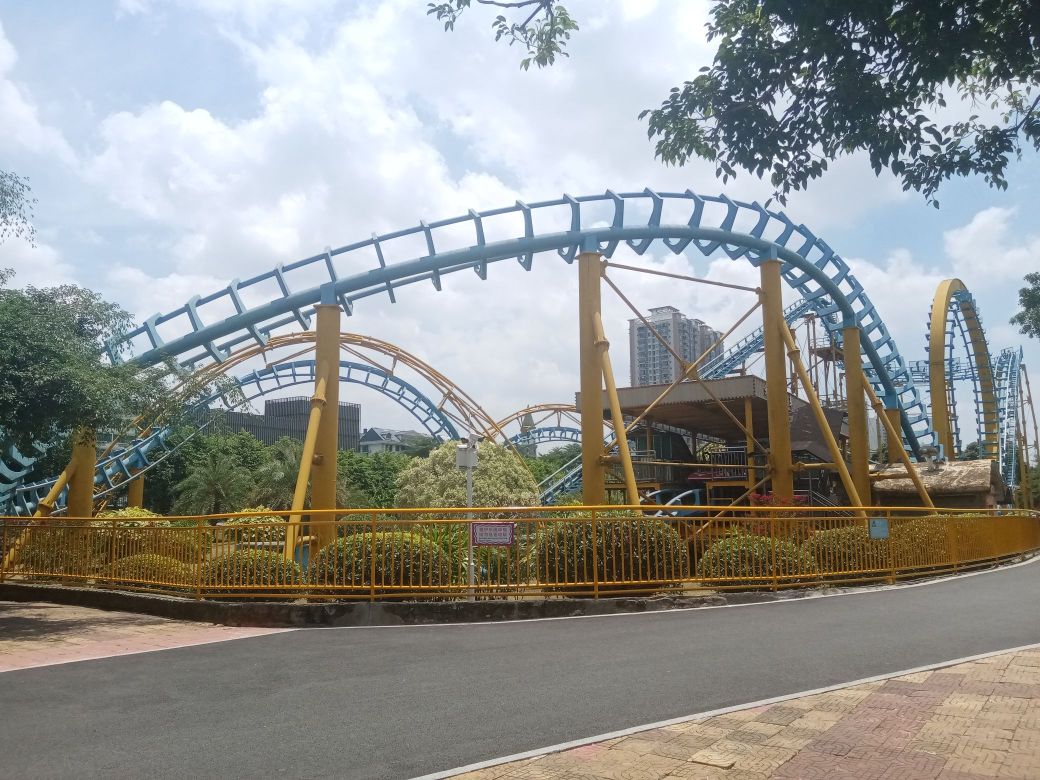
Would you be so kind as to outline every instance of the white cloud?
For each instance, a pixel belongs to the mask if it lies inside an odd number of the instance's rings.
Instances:
[[[47,287],[76,282],[75,269],[61,258],[60,253],[52,246],[40,241],[35,248],[20,238],[11,238],[0,244],[0,268],[12,268],[15,272],[15,277],[8,283],[14,287]]]
[[[44,123],[39,116],[39,111],[29,91],[10,76],[17,62],[17,54],[14,47],[6,37],[0,23],[0,126],[5,130],[0,136],[0,152],[12,153],[16,150],[24,150],[41,155],[54,155],[64,163],[74,165],[76,161],[76,156],[60,131]]]
[[[1016,214],[1016,208],[992,207],[978,212],[966,226],[944,232],[944,246],[947,254],[953,261],[957,274],[976,279],[978,284],[987,286],[1005,280],[1024,276],[1028,272],[1040,269],[1040,235],[1013,235],[1012,221]]]

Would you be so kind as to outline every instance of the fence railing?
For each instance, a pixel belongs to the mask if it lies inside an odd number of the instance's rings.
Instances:
[[[1040,551],[1040,513],[1015,510],[991,511],[866,508],[867,517],[853,515],[853,508],[741,507],[720,515],[718,507],[676,507],[679,517],[652,517],[644,508],[605,507],[353,510],[309,514],[291,538],[300,541],[287,551],[287,516],[274,513],[146,520],[2,519],[0,581],[55,581],[74,585],[152,591],[195,598],[240,599],[300,598],[345,600],[588,597],[737,589],[772,589],[899,579],[981,566]]]

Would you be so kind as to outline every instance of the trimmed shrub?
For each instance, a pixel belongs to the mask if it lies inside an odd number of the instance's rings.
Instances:
[[[198,533],[173,529],[194,527],[194,521],[189,521],[191,525],[171,522],[159,515],[141,508],[129,507],[123,509],[102,511],[91,523],[91,543],[93,554],[100,566],[123,558],[139,555],[157,555],[174,558],[185,563],[193,564],[197,561],[200,541],[205,548],[211,541],[200,537]]]
[[[956,534],[957,526],[965,524],[965,520],[958,518],[941,519],[932,517],[922,517],[911,519],[894,519],[889,526],[892,537],[892,552],[896,566],[939,566],[949,562],[949,553],[947,523],[951,525]]]
[[[203,564],[201,575],[202,585],[214,592],[233,593],[248,593],[251,589],[298,585],[303,581],[302,572],[298,564],[287,560],[278,552],[266,550],[238,550],[215,558]]]
[[[284,542],[286,537],[286,519],[275,515],[259,515],[261,516],[232,518],[220,524],[220,528],[233,529],[232,533],[224,534],[224,540],[229,541],[235,541],[243,543],[260,542]],[[242,510],[244,512],[271,512],[268,507],[256,507]]]
[[[697,568],[697,576],[719,580],[717,584],[730,586],[761,584],[775,575],[787,581],[800,581],[815,574],[816,570],[813,558],[799,545],[784,539],[735,532],[713,543],[700,559]]]
[[[817,570],[822,574],[844,571],[884,569],[889,567],[888,543],[886,540],[872,539],[866,526],[861,524],[830,529],[814,532],[804,544],[805,550],[815,563]]]
[[[590,591],[592,586],[567,587],[570,583],[598,581],[600,591],[632,591],[651,592],[672,588],[687,575],[689,562],[687,545],[679,534],[665,521],[636,515],[601,520],[594,525],[590,521],[556,522],[545,525],[535,536],[531,557],[535,576],[541,583],[560,583],[553,589],[561,592]]]
[[[17,549],[12,562],[13,566],[20,567],[25,571],[44,575],[85,575],[91,573],[96,564],[89,538],[84,537],[83,529],[70,526],[67,521],[50,520],[24,528],[17,544]]]
[[[355,589],[369,593],[373,583],[373,561],[375,574],[374,583],[377,593],[392,594],[402,586],[443,586],[453,583],[453,564],[440,545],[418,533],[403,531],[361,532],[345,536],[322,548],[312,560],[309,572],[309,581],[316,586]]]
[[[154,584],[172,585],[189,589],[194,583],[194,568],[174,558],[166,556],[150,554],[141,554],[127,557],[116,561],[111,572],[115,580],[145,585]]]

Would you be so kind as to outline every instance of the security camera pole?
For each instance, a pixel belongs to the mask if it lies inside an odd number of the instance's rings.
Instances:
[[[465,470],[466,480],[467,508],[471,510],[473,502],[473,474],[477,464],[479,436],[474,438],[462,437],[457,447],[456,460],[457,467]],[[475,573],[472,520],[473,516],[472,512],[467,512],[468,523],[468,576],[469,596],[470,600],[475,600]]]

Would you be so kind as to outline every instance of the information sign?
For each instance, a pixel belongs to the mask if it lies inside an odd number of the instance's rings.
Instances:
[[[471,538],[473,546],[509,546],[514,543],[515,533],[515,522],[473,522],[471,526]]]

